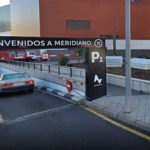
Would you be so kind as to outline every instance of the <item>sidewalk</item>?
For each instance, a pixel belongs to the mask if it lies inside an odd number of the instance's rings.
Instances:
[[[109,91],[108,90],[108,95],[101,98],[99,98],[90,102],[88,101],[85,102],[85,104],[89,107],[93,108],[111,117],[122,121],[128,124],[150,132],[150,95],[141,95],[138,93],[136,94],[133,92],[134,93],[132,97],[132,112],[130,113],[124,113],[125,101],[125,96],[116,96],[116,94],[114,95],[109,95]]]

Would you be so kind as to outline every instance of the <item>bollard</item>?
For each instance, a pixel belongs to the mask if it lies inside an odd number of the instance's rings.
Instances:
[[[60,75],[60,66],[58,66],[58,75]]]
[[[35,62],[34,64],[34,71],[35,69]]]
[[[30,68],[30,64],[28,62],[28,70]]]
[[[48,65],[48,71],[50,74],[51,70],[50,65]]]
[[[72,68],[70,66],[70,77],[72,77]]]
[[[42,71],[42,64],[40,64],[40,71]]]

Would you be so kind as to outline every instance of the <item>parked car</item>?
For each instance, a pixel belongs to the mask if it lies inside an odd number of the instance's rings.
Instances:
[[[0,77],[0,93],[14,92],[18,91],[27,90],[30,92],[33,92],[34,90],[34,81],[31,77],[31,76],[26,73],[15,73],[11,74],[1,74]]]
[[[29,50],[7,50],[5,51],[1,51],[0,54],[0,59],[1,61],[6,60],[16,60],[19,61],[17,60],[24,61],[33,61],[37,60],[38,55],[37,57],[35,51]]]

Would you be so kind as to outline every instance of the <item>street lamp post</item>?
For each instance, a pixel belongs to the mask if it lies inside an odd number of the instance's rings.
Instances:
[[[126,40],[126,52],[125,50],[126,54],[125,65],[126,79],[126,83],[125,98],[125,110],[124,112],[128,113],[132,111],[132,106],[131,91],[131,63],[130,59],[131,61],[131,56],[130,41],[131,37],[130,18],[130,0],[125,0],[125,24]]]

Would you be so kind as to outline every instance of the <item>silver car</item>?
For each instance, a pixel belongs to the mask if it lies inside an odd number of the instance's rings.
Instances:
[[[0,94],[2,93],[13,92],[25,90],[27,90],[31,92],[35,91],[34,90],[34,81],[31,77],[31,76],[26,73],[14,73],[12,74],[1,74],[0,77]]]

